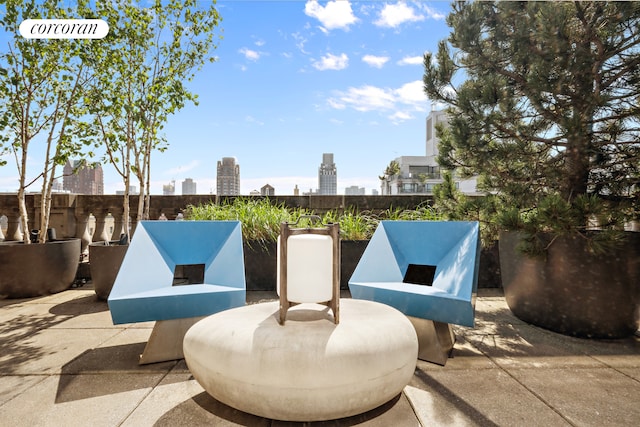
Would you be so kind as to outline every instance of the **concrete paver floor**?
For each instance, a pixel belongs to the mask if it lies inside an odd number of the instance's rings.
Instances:
[[[98,301],[90,284],[54,295],[24,300],[0,300],[0,426],[278,426],[447,426],[640,426],[640,339],[636,337],[623,340],[586,340],[567,337],[525,324],[511,314],[499,290],[481,289],[476,302],[476,328],[455,327],[457,340],[452,356],[444,367],[419,360],[413,378],[401,394],[384,405],[367,413],[345,419],[314,423],[292,423],[265,419],[235,410],[211,398],[193,378],[183,360],[140,366],[138,360],[153,326],[153,322],[113,326],[106,302]],[[248,292],[248,303],[277,298],[273,293]]]

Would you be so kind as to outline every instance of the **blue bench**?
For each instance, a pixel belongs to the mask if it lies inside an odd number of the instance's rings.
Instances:
[[[415,326],[420,323],[417,319],[424,319],[433,322],[433,331],[427,335],[424,326],[416,327],[421,345],[420,354],[432,358],[428,353],[434,341],[440,341],[447,354],[453,346],[453,337],[447,324],[455,324],[472,327],[474,323],[480,248],[478,222],[450,221],[381,221],[349,281],[349,288],[353,298],[370,300],[387,304],[397,309],[409,317]],[[407,274],[411,268],[418,273],[412,278]],[[412,280],[421,275],[425,276],[425,282]],[[450,344],[442,341],[448,336],[452,339]],[[436,356],[436,363],[442,362],[442,357]],[[421,341],[420,333],[425,335]],[[442,354],[442,350],[435,353]]]
[[[151,363],[157,361],[182,358],[182,337],[191,324],[203,317],[227,309],[244,305],[246,298],[245,274],[240,221],[142,221],[138,224],[108,299],[108,303],[114,324],[156,321],[156,327],[141,358],[141,363]],[[200,268],[202,272],[202,283],[174,284],[176,268]],[[157,334],[160,346],[161,341],[170,341],[175,350],[154,348],[153,340]]]

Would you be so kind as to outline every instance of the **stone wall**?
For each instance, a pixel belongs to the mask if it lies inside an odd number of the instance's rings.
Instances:
[[[118,239],[124,227],[122,202],[124,197],[116,195],[101,195],[53,194],[50,227],[55,229],[57,238],[81,238],[84,261],[88,255],[88,245],[93,241]],[[331,210],[342,210],[353,208],[359,211],[367,211],[382,212],[388,209],[413,209],[433,201],[429,196],[406,195],[398,196],[347,196],[343,195],[329,196],[310,195],[312,196],[273,196],[268,198],[289,207],[302,207],[321,214]],[[233,197],[218,198],[214,195],[200,195],[168,196],[152,195],[151,200],[150,215],[151,219],[161,219],[174,220],[191,204],[196,205],[210,202],[221,203],[232,201]],[[16,194],[0,194],[0,218],[5,215],[7,226],[0,227],[0,240],[16,240],[20,233],[18,204]],[[498,254],[496,248],[489,248],[482,251],[479,287],[500,287]],[[38,219],[40,195],[30,194],[26,198],[31,230],[39,229]],[[131,213],[131,229],[135,230],[135,214],[137,210],[138,196],[130,196]],[[258,199],[262,196],[252,196]]]

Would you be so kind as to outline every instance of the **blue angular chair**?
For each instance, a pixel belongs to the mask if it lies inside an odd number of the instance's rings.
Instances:
[[[202,318],[217,312],[245,305],[246,290],[241,225],[239,221],[140,221],[123,261],[108,299],[108,304],[114,324],[156,321],[154,328],[140,360],[142,364],[183,358],[182,340],[189,327]],[[195,279],[181,280],[187,284],[180,284],[177,271],[194,271]]]
[[[418,335],[420,359],[444,365],[453,347],[455,339],[450,324],[473,326],[480,254],[479,226],[478,222],[450,221],[381,221],[349,280],[349,288],[353,298],[369,300],[384,303],[397,309],[410,318]]]

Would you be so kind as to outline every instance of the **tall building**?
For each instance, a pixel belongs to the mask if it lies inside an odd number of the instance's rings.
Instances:
[[[186,178],[182,183],[182,195],[193,195],[197,194],[196,189],[196,182],[195,182],[190,178]]]
[[[356,185],[352,185],[354,186],[346,187],[345,190],[345,195],[365,195],[365,188],[363,187],[359,187]]]
[[[398,166],[398,172],[390,176],[386,175],[381,180],[381,195],[416,194],[432,194],[435,186],[443,182],[437,159],[439,152],[439,140],[436,134],[436,126],[440,124],[447,126],[448,120],[446,111],[432,110],[426,119],[426,140],[424,156],[400,156],[393,160]],[[455,185],[462,193],[471,194],[476,193],[476,178],[463,180],[454,176]]]
[[[272,186],[268,184],[267,184],[261,188],[260,193],[261,196],[274,196],[275,194],[275,188]]]
[[[73,161],[73,164],[68,160],[63,169],[63,190],[71,193],[93,195],[102,195],[104,192],[104,183],[102,166],[98,163],[91,166],[83,165],[81,161]]]
[[[323,153],[323,161],[319,168],[318,173],[319,186],[318,193],[320,195],[337,195],[337,169],[333,157],[333,153]]]
[[[129,195],[138,195],[139,193],[136,185],[130,185],[129,188]],[[122,190],[116,190],[116,195],[124,195],[126,191]]]
[[[222,160],[217,162],[217,196],[223,196],[227,195],[229,196],[240,195],[240,168],[238,164],[236,164],[236,159],[232,157],[224,157]]]
[[[163,185],[163,195],[175,195],[175,180],[171,180],[170,184]]]

